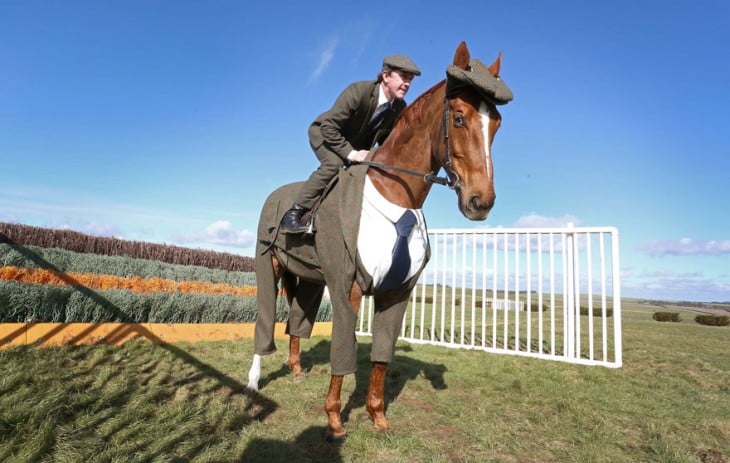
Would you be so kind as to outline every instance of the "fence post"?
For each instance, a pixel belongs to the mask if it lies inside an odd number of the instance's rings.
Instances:
[[[564,344],[566,347],[566,356],[570,358],[575,358],[576,337],[575,302],[574,298],[575,292],[575,262],[574,233],[572,232],[573,224],[569,222],[567,226],[568,230],[565,233],[566,238],[564,251],[566,256],[564,260],[567,273],[564,279],[567,283],[567,287],[563,288],[563,296],[567,301],[564,305],[564,315],[567,326],[564,336]]]

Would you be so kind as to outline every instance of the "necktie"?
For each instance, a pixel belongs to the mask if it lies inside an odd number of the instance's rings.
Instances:
[[[383,291],[395,289],[401,285],[405,280],[410,269],[411,263],[408,247],[408,238],[413,228],[417,221],[415,214],[410,210],[406,210],[399,220],[395,224],[397,234],[397,238],[392,251],[392,263],[390,268],[380,285],[378,289]]]
[[[373,114],[369,123],[369,127],[371,131],[377,130],[381,124],[387,113],[387,111],[390,107],[390,102],[385,102],[376,108]]]

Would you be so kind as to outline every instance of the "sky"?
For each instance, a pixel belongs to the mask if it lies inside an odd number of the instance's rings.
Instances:
[[[486,222],[470,222],[458,212],[453,191],[435,186],[423,207],[430,228],[473,228],[551,226],[611,226],[619,229],[622,295],[629,297],[701,301],[730,301],[730,150],[727,136],[730,125],[730,3],[725,0],[510,1],[436,2],[431,1],[289,2],[150,0],[68,1],[0,0],[0,222],[69,229],[96,235],[201,248],[252,256],[259,211],[267,194],[282,184],[305,179],[318,164],[308,144],[307,127],[351,81],[374,79],[386,54],[407,54],[422,70],[405,99],[410,102],[444,77],[459,42],[466,41],[472,56],[489,64],[502,51],[502,78],[514,92],[514,101],[500,109],[504,120],[492,148],[498,201]]]

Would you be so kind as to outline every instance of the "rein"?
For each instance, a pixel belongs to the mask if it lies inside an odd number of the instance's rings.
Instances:
[[[442,165],[447,175],[446,177],[439,177],[432,171],[424,174],[399,167],[372,161],[362,161],[359,163],[384,170],[392,170],[411,175],[423,178],[425,183],[433,183],[446,186],[453,190],[460,187],[460,179],[457,173],[453,169],[453,165],[451,161],[451,156],[448,127],[450,113],[449,100],[446,96],[444,100],[443,122],[439,132],[444,134],[444,142],[446,158]]]
[[[445,177],[440,177],[431,172],[425,173],[425,174],[391,165],[388,165],[372,161],[362,161],[358,163],[385,170],[392,170],[411,175],[423,178],[425,183],[435,183],[441,185],[449,185],[449,179]]]

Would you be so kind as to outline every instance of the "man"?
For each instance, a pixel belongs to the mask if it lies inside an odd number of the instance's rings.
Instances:
[[[370,150],[376,143],[381,145],[390,133],[397,117],[406,106],[404,98],[414,77],[421,74],[420,70],[412,60],[402,55],[389,55],[383,59],[382,69],[376,81],[361,81],[350,84],[338,97],[331,109],[317,117],[309,129],[310,144],[321,164],[310,176],[302,187],[294,204],[284,215],[281,221],[281,231],[285,233],[301,233],[307,230],[307,225],[301,222],[302,216],[313,207],[317,199],[330,181],[344,164],[361,162],[366,158]]]

